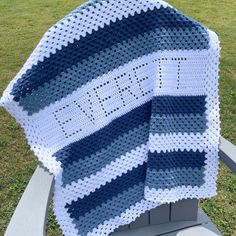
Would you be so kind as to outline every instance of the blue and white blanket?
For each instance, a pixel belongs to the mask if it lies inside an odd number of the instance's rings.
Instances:
[[[216,34],[194,20],[186,16],[163,1],[155,0],[99,0],[88,2],[66,16],[47,31],[20,71],[7,87],[1,99],[1,104],[23,127],[30,146],[39,160],[55,176],[54,211],[65,236],[90,236],[107,235],[116,228],[134,221],[140,214],[161,204],[188,198],[207,198],[216,195],[216,183],[218,167],[219,123],[218,75],[220,46]]]

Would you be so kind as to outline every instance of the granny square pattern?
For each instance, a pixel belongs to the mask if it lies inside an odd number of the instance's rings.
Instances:
[[[38,159],[55,177],[54,211],[65,236],[106,236],[120,226],[131,223],[141,214],[164,203],[168,203],[187,198],[208,198],[216,195],[216,184],[218,168],[218,149],[220,132],[218,86],[218,78],[220,47],[217,35],[206,27],[175,9],[164,1],[156,0],[90,0],[75,10],[51,27],[44,35],[22,68],[5,90],[1,99],[1,104],[17,121],[23,128],[29,144]]]

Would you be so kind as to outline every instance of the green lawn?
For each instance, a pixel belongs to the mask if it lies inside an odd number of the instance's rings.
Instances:
[[[45,1],[37,0],[0,0],[0,95],[9,82],[19,70],[37,44],[44,33],[49,27],[84,1],[76,0],[49,0]],[[217,33],[220,38],[222,50],[220,78],[221,112],[221,131],[224,136],[236,144],[236,61],[234,57],[236,53],[236,0],[170,0],[169,2],[180,10],[204,24]],[[0,109],[0,177],[0,235],[3,235],[10,218],[36,166],[36,161],[26,142],[22,129],[17,125],[12,117],[2,109]],[[218,193],[217,197],[200,202],[202,206],[214,222],[225,236],[236,235],[236,177],[226,167],[221,164],[220,168],[218,186]],[[56,236],[61,235],[51,211],[50,210],[47,236]]]

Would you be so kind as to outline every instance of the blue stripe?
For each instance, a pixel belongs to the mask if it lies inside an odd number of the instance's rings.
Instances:
[[[20,97],[24,97],[28,93],[36,89],[43,84],[55,78],[56,76],[70,67],[105,49],[110,47],[115,44],[144,33],[159,28],[173,29],[177,30],[180,29],[192,28],[192,34],[197,34],[201,35],[201,40],[199,40],[195,43],[189,42],[189,44],[192,44],[192,49],[199,49],[208,48],[208,35],[206,29],[196,22],[190,19],[178,12],[174,9],[169,7],[165,8],[161,7],[160,9],[154,8],[154,10],[143,11],[139,14],[125,18],[120,21],[112,22],[97,31],[95,31],[91,34],[87,34],[86,37],[81,37],[80,40],[75,40],[74,43],[69,43],[67,47],[63,46],[61,50],[57,50],[56,54],[51,54],[49,58],[45,57],[43,62],[39,61],[37,65],[33,65],[14,85],[11,93],[14,97],[14,101],[19,101]]]
[[[206,157],[206,153],[204,151],[200,152],[199,150],[195,151],[190,150],[190,151],[183,150],[185,151],[177,150],[179,151],[165,152],[161,151],[160,153],[155,152],[153,153],[149,152],[148,157],[148,168],[152,170],[153,169],[158,170],[156,171],[163,170],[169,170],[175,168],[184,168],[182,167],[189,168],[196,168],[201,169],[205,164]]]
[[[206,109],[205,104],[206,104],[205,100],[206,96],[202,95],[203,96],[157,96],[153,98],[152,107],[152,114],[155,115],[159,114],[160,115],[164,115],[183,114],[198,114],[202,115],[205,111]]]
[[[91,210],[96,208],[97,206],[101,206],[101,205],[119,194],[123,193],[123,192],[128,190],[128,189],[145,181],[146,169],[146,163],[142,164],[144,165],[139,165],[138,167],[131,170],[121,176],[118,176],[114,181],[113,179],[110,183],[106,183],[106,185],[102,186],[94,192],[93,192],[89,195],[81,199],[80,198],[75,201],[74,201],[70,204],[67,203],[65,207],[65,208],[69,209],[67,211],[70,215],[71,217],[76,219],[86,214],[86,212],[90,212]]]
[[[61,162],[63,168],[67,166],[80,159],[85,159],[85,157],[88,157],[105,147],[111,144],[114,140],[133,129],[137,127],[145,122],[149,122],[151,113],[151,101],[150,101],[138,107],[126,114],[114,120],[109,124],[102,129],[90,135],[79,141],[72,143],[55,153],[56,160]]]

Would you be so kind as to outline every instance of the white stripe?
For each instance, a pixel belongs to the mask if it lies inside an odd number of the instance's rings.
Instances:
[[[78,230],[73,222],[73,220],[67,212],[63,203],[62,205],[60,194],[60,190],[56,191],[55,189],[54,193],[53,202],[53,210],[60,227],[63,232],[64,235],[69,236],[80,236]]]
[[[36,120],[41,130],[41,137],[45,140],[48,147],[50,147],[52,154],[69,144],[89,135],[104,127],[112,121],[144,103],[151,100],[153,96],[153,89],[157,80],[157,63],[155,60],[164,56],[167,60],[176,57],[184,57],[188,59],[182,63],[182,68],[189,67],[189,63],[196,64],[201,64],[202,58],[208,54],[207,50],[195,53],[186,51],[178,52],[158,52],[142,57],[127,64],[111,72],[91,81],[75,91],[70,95],[42,110],[38,113],[32,116],[32,119]],[[200,73],[194,78],[195,80],[191,80],[190,75],[183,79],[184,87],[173,88],[168,81],[173,82],[173,76],[177,81],[177,76],[171,73],[171,76],[165,76],[166,85],[163,83],[162,90],[158,89],[157,95],[201,95],[205,94],[205,79],[204,75]],[[128,86],[131,88],[120,92],[120,90]],[[198,87],[195,86],[196,81],[199,83]],[[115,79],[119,83],[117,86]],[[168,70],[168,64],[165,69]],[[180,84],[182,83],[182,79],[180,79]],[[113,111],[117,108],[120,110]],[[114,113],[110,114],[111,110]],[[173,63],[170,68],[171,71]],[[148,78],[145,80],[142,78]]]
[[[159,154],[161,151],[165,152],[176,151],[180,150],[183,151],[185,150],[190,151],[190,150],[197,151],[195,150],[203,151],[207,149],[207,147],[213,148],[217,146],[218,141],[218,137],[217,136],[212,136],[212,132],[208,129],[202,134],[200,133],[182,133],[160,134],[150,134],[149,137],[149,149],[152,153],[156,150]],[[213,137],[209,138],[211,136]]]

